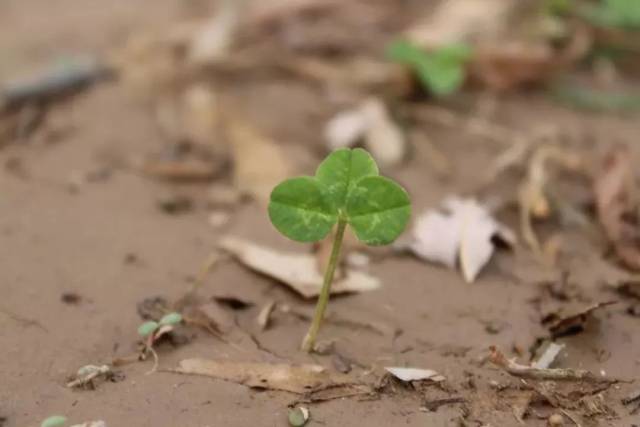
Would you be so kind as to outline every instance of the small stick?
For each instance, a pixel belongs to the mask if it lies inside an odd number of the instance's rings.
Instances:
[[[94,60],[87,60],[82,62],[78,62],[62,69],[58,68],[46,71],[40,76],[31,79],[11,82],[6,83],[0,91],[0,110],[13,108],[28,103],[44,101],[86,88],[97,81],[109,75],[110,71],[102,64]]]
[[[513,360],[507,359],[505,355],[494,346],[490,346],[490,351],[489,360],[495,365],[500,367],[510,374],[517,377],[541,380],[552,380],[571,381],[586,380],[593,381],[597,378],[590,372],[585,370],[565,369],[551,369],[537,368],[519,364]]]

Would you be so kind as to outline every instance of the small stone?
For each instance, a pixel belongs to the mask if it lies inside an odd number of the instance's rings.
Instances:
[[[564,419],[562,415],[558,414],[552,414],[548,419],[548,424],[550,427],[554,427],[563,426],[564,424]]]

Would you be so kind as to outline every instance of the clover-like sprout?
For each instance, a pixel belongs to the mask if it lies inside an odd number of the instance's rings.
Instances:
[[[330,290],[346,226],[350,226],[359,240],[369,245],[384,245],[393,242],[405,229],[411,213],[410,197],[402,187],[390,179],[380,176],[375,161],[364,149],[351,149],[340,149],[331,153],[319,166],[314,177],[306,176],[289,179],[276,186],[272,192],[268,209],[271,221],[277,230],[290,239],[302,242],[316,242],[327,236],[335,226],[336,230],[331,254],[325,273],[322,287],[311,326],[301,346],[306,351],[312,351],[329,300]]]

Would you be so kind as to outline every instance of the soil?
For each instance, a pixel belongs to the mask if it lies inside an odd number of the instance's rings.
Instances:
[[[159,372],[147,376],[151,361],[119,367],[123,381],[101,384],[93,391],[76,391],[64,387],[68,376],[87,363],[102,363],[135,352],[139,319],[135,305],[146,298],[159,295],[175,301],[187,291],[221,235],[233,234],[277,249],[308,250],[285,240],[271,227],[263,205],[249,201],[233,206],[229,224],[219,229],[208,224],[207,184],[172,184],[152,179],[120,164],[121,160],[145,157],[162,151],[168,144],[149,108],[116,82],[106,82],[54,107],[64,126],[54,137],[10,143],[0,149],[0,409],[0,426],[35,426],[48,415],[62,413],[74,420],[105,419],[110,426],[286,426],[287,405],[297,397],[283,392],[253,390],[231,382]],[[559,268],[544,268],[523,245],[497,254],[475,283],[466,284],[459,273],[403,255],[381,251],[369,270],[383,281],[381,290],[331,299],[330,316],[348,315],[366,324],[383,324],[398,332],[387,334],[356,326],[324,324],[321,339],[335,341],[335,350],[366,367],[408,366],[432,369],[446,377],[446,384],[418,388],[396,383],[374,399],[347,398],[309,405],[313,417],[309,425],[347,426],[518,426],[512,408],[524,392],[521,382],[486,361],[489,345],[499,346],[508,356],[527,362],[537,339],[546,335],[537,301],[549,283],[557,283],[566,271],[585,304],[616,299],[618,304],[599,309],[581,333],[557,339],[567,347],[557,366],[580,369],[622,380],[603,391],[606,413],[588,417],[580,405],[573,410],[586,426],[631,426],[640,422],[620,401],[639,385],[632,382],[640,371],[639,318],[626,313],[633,300],[606,287],[614,263],[605,257],[607,248],[602,237],[553,223],[539,226],[543,237],[562,229],[566,244]],[[103,53],[140,29],[161,29],[179,19],[193,15],[202,2],[169,0],[115,2],[68,0],[52,2],[5,0],[0,5],[0,76],[4,79],[37,69],[73,52]],[[261,333],[253,321],[263,305],[272,300],[311,310],[314,302],[301,299],[285,287],[234,262],[225,262],[208,275],[201,291],[203,295],[232,294],[255,304],[234,314],[239,325],[253,333],[263,350],[247,339],[228,344],[201,331],[192,332],[187,345],[159,347],[160,367],[171,367],[188,357],[252,361],[317,363],[332,367],[332,355],[306,355],[298,349],[308,325],[306,321],[277,313],[270,328]],[[248,112],[248,117],[288,147],[305,151],[312,160],[299,165],[306,174],[322,156],[322,131],[325,119],[338,110],[329,93],[292,76],[237,79],[223,90]],[[432,142],[453,163],[452,175],[444,179],[430,167],[429,152],[419,138],[412,141],[410,158],[404,165],[384,171],[409,189],[416,213],[438,205],[446,195],[469,193],[505,144],[483,140],[460,129],[424,123]],[[554,125],[570,136],[568,145],[595,159],[613,142],[628,142],[636,159],[640,160],[640,122],[631,117],[579,113],[554,104],[536,91],[500,96],[493,117],[516,130]],[[157,207],[160,200],[177,193],[193,200],[193,205],[171,215]],[[510,198],[520,175],[509,172],[485,193]],[[546,426],[546,416],[559,410],[537,402],[524,423],[529,426]],[[425,411],[425,400],[463,397],[466,403],[450,403]],[[499,216],[517,231],[517,211],[507,207]],[[457,99],[460,104],[476,105],[484,96],[474,92]]]

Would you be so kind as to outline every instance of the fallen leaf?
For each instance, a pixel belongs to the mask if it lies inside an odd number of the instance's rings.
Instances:
[[[339,113],[335,116],[326,124],[324,132],[328,147],[332,151],[341,148],[351,147],[361,140],[366,132],[367,122],[366,118],[361,109],[357,109],[344,111]]]
[[[427,369],[410,368],[396,367],[385,367],[384,369],[396,378],[400,380],[405,382],[426,380],[430,380],[436,382],[442,382],[446,378],[435,371]]]
[[[317,270],[315,257],[311,254],[286,253],[262,246],[234,237],[226,237],[221,240],[219,246],[231,254],[249,268],[278,280],[306,298],[312,298],[318,296],[322,287],[323,277]],[[330,294],[370,291],[380,287],[379,279],[358,271],[347,270],[344,277],[333,283]]]
[[[253,388],[286,391],[299,394],[309,393],[331,387],[348,386],[355,383],[348,375],[332,372],[321,366],[315,365],[274,364],[260,363],[249,363],[229,361],[221,361],[202,359],[185,359],[180,362],[178,368],[172,371],[177,373],[195,375],[202,375],[237,383]]]
[[[229,153],[224,152],[228,147],[223,144],[216,144],[218,136],[218,124],[220,116],[219,106],[219,102],[215,93],[211,87],[201,83],[190,85],[182,94],[181,113],[181,126],[188,141],[214,149],[216,154],[225,155]]]
[[[563,315],[553,313],[543,319],[543,323],[546,324],[553,337],[558,337],[575,334],[584,330],[585,324],[591,315],[598,309],[617,303],[617,301],[608,301],[594,304],[588,307],[577,310],[569,314]]]
[[[398,164],[403,160],[406,150],[406,140],[405,135],[390,115],[384,103],[379,98],[371,97],[365,100],[354,109],[341,112],[328,122],[325,128],[325,137],[328,146],[331,150],[353,146],[362,140],[364,145],[380,165],[387,166]]]
[[[283,148],[250,126],[235,119],[227,119],[227,135],[232,148],[234,178],[234,186],[243,193],[250,195],[261,202],[268,203],[271,192],[276,185],[290,176],[292,167]]]
[[[435,10],[428,13],[425,18],[420,20],[409,29],[406,34],[408,40],[425,48],[434,48],[453,43],[467,42],[480,39],[498,39],[508,27],[510,14],[518,7],[518,0],[487,0],[483,1],[471,0],[450,0],[441,2]]]
[[[614,148],[606,155],[602,169],[595,179],[594,188],[596,206],[598,217],[608,239],[612,243],[616,254],[627,267],[633,270],[640,270],[640,235],[637,225],[638,217],[637,213],[638,205],[637,190],[629,148],[625,145],[621,145]]]
[[[530,84],[548,80],[558,69],[558,59],[554,52],[548,45],[535,42],[517,40],[507,41],[502,40],[498,43],[479,46],[475,51],[474,59],[470,63],[469,75],[483,86],[500,91],[504,91]]]
[[[379,98],[369,98],[363,102],[362,107],[363,113],[366,119],[367,125],[365,137],[365,143],[366,147],[379,164],[383,167],[400,163],[404,157],[406,149],[406,142],[404,134],[397,124],[392,119],[384,103]]]
[[[547,194],[548,183],[553,180],[548,163],[552,162],[567,170],[577,170],[581,164],[581,159],[577,154],[554,145],[542,145],[531,154],[527,168],[527,174],[520,187],[519,194],[520,220],[521,233],[525,242],[536,255],[543,256],[543,249],[535,232],[532,223],[533,219],[547,219],[551,214],[551,206]]]
[[[464,278],[468,282],[473,282],[482,268],[489,260],[495,248],[493,241],[496,237],[512,246],[515,242],[515,237],[512,232],[497,222],[491,215],[486,208],[473,199],[462,199],[453,196],[444,202],[444,212],[430,210],[418,218],[416,225],[413,232],[414,241],[411,246],[412,251],[419,257],[432,262],[441,263],[453,269],[459,259]]]
[[[220,9],[217,14],[212,17],[193,34],[189,48],[188,58],[191,63],[198,65],[205,64],[219,59],[228,53],[237,29],[242,10],[247,0],[225,0],[220,3]]]

